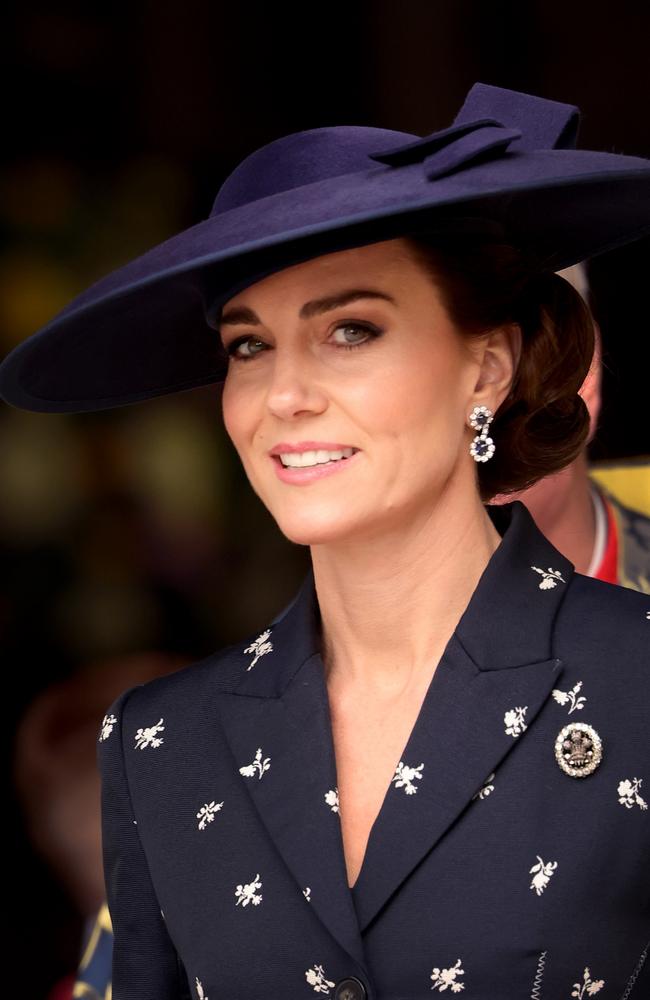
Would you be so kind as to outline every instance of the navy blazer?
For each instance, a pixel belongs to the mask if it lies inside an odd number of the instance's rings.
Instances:
[[[344,1000],[407,1000],[462,992],[470,1000],[580,1000],[600,993],[603,1000],[648,998],[650,921],[650,604],[647,596],[580,575],[539,531],[523,503],[487,508],[501,538],[439,662],[370,834],[363,865],[352,890],[347,883],[339,814],[336,765],[321,649],[320,618],[311,569],[290,606],[264,630],[179,671],[128,690],[109,707],[99,735],[106,887],[114,931],[113,1000],[177,1000],[307,1000],[317,994]],[[571,774],[589,761],[591,773]]]

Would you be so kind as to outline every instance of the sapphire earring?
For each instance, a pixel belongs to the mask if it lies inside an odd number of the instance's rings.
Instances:
[[[489,426],[493,419],[492,411],[486,406],[480,405],[474,407],[469,417],[469,425],[480,432],[473,440],[470,447],[470,453],[476,462],[486,462],[493,456],[495,449],[495,445],[493,439],[488,436],[488,432]]]

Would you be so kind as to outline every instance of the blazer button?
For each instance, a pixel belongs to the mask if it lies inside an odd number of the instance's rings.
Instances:
[[[338,982],[335,989],[334,1000],[366,1000],[367,996],[367,992],[364,983],[355,977],[347,977]]]

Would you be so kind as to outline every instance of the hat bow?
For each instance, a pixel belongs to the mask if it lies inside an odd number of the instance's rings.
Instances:
[[[575,148],[579,123],[579,111],[575,106],[531,95],[511,91],[477,82],[471,89],[453,124],[449,127],[418,139],[369,154],[370,158],[389,165],[398,166],[421,162],[427,180],[433,180],[449,175],[460,169],[514,152],[520,153],[530,150],[558,150]],[[517,143],[514,151],[509,148],[516,139]]]
[[[427,180],[435,180],[480,161],[501,156],[505,153],[512,142],[522,138],[521,130],[507,127],[495,118],[486,118],[457,124],[418,139],[373,153],[368,154],[370,158],[384,164],[398,167],[421,162]]]

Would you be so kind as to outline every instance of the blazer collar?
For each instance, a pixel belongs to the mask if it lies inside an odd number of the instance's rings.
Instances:
[[[526,731],[556,685],[563,667],[553,652],[553,626],[571,579],[574,567],[542,535],[522,502],[486,509],[503,539],[491,558],[439,662],[400,760],[411,769],[422,765],[421,780],[412,779],[417,793],[405,794],[404,783],[391,782],[370,833],[361,871],[352,890],[348,888],[337,796],[337,770],[321,645],[319,608],[311,569],[289,607],[259,636],[228,651],[242,671],[235,685],[221,691],[217,703],[224,731],[238,766],[248,763],[259,749],[271,766],[261,779],[241,778],[274,844],[303,893],[309,888],[311,908],[341,946],[365,969],[362,934],[398,888],[464,811],[503,758],[526,740]],[[512,727],[515,709],[525,713]]]
[[[490,559],[454,632],[479,670],[496,670],[552,658],[552,627],[574,571],[574,565],[559,552],[539,530],[525,505],[518,500],[504,505],[489,505],[485,508],[502,540]],[[261,636],[273,647],[257,659],[253,668],[254,653],[242,655],[242,676],[232,690],[238,694],[260,697],[281,697],[299,669],[311,655],[322,653],[320,615],[313,571],[310,567],[292,602]]]

